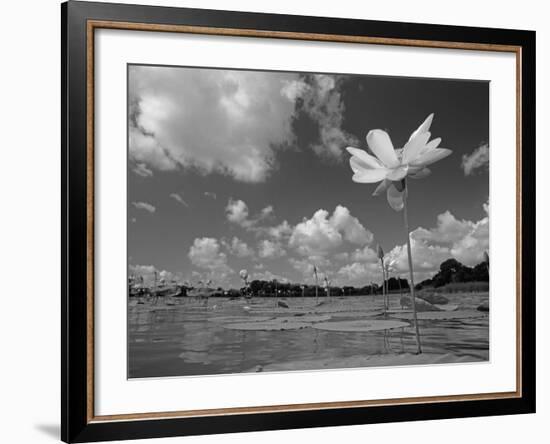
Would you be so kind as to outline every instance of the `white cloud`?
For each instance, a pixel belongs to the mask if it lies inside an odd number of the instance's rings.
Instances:
[[[260,218],[263,219],[268,217],[272,215],[274,211],[274,209],[272,205],[268,205],[261,210],[260,214]]]
[[[232,254],[240,258],[249,257],[253,256],[254,254],[253,250],[248,246],[248,244],[237,237],[233,237],[230,243],[224,240],[223,239],[222,243],[228,250]]]
[[[337,273],[345,283],[345,285],[354,285],[359,286],[370,285],[371,282],[381,282],[382,278],[381,269],[374,263],[368,263],[354,262],[340,268]]]
[[[463,155],[462,160],[462,167],[466,176],[470,175],[477,169],[481,168],[488,169],[489,161],[489,144],[484,144],[475,149],[470,155]]]
[[[294,228],[285,220],[279,224],[274,226],[262,227],[257,227],[257,234],[264,234],[276,240],[282,240],[288,238],[291,234]]]
[[[330,217],[328,211],[321,209],[316,211],[311,219],[305,219],[300,223],[295,226],[289,240],[289,245],[294,248],[301,254],[305,256],[320,255],[324,255],[342,245],[344,240],[354,244],[364,245],[372,241],[373,236],[356,218],[351,215],[346,207],[338,205]]]
[[[296,80],[286,81],[282,91],[285,96],[294,101],[300,98],[301,110],[309,116],[313,122],[318,125],[319,141],[311,146],[318,155],[340,159],[346,146],[358,144],[358,140],[342,128],[345,108],[342,98],[341,88],[344,78],[332,75],[315,74]]]
[[[373,238],[373,234],[369,231],[360,223],[358,219],[352,216],[347,208],[339,204],[335,209],[331,217],[330,222],[334,227],[342,233],[345,240],[351,243],[359,245],[364,245],[372,242]]]
[[[302,259],[290,258],[289,261],[290,265],[296,270],[304,277],[306,281],[312,281],[313,279],[314,271],[313,273],[314,268],[314,264],[310,262],[306,259]]]
[[[425,240],[419,240],[411,239],[411,244],[413,263],[415,274],[415,284],[424,279],[433,275],[439,269],[439,265],[444,261],[452,257],[449,246],[434,245],[429,243]],[[409,273],[407,251],[405,245],[400,245],[395,247],[387,255],[389,260],[395,260],[393,267],[396,274],[402,275],[407,278]]]
[[[244,201],[229,199],[228,203],[225,209],[227,220],[259,235],[263,233],[269,232],[269,228],[260,226],[260,223],[273,215],[274,209],[272,205],[269,205],[263,208],[259,213],[252,217],[249,218],[250,214],[248,206]]]
[[[215,200],[217,199],[217,194],[213,192],[212,192],[207,191],[203,193],[205,197],[207,197],[211,198]]]
[[[180,194],[176,193],[171,193],[169,196],[184,206],[187,207],[189,206],[185,200],[184,200]]]
[[[357,249],[351,253],[350,257],[353,261],[360,262],[372,262],[376,263],[380,259],[378,259],[376,251],[369,247],[370,246],[366,246],[362,249]]]
[[[138,163],[133,167],[132,171],[136,174],[142,177],[149,177],[153,176],[153,171],[148,168],[146,164],[142,163]]]
[[[258,255],[262,258],[277,258],[286,255],[286,252],[279,242],[266,239],[260,241],[258,245]]]
[[[192,263],[192,264],[201,269],[210,271],[213,278],[220,280],[226,279],[228,275],[233,273],[233,271],[227,264],[227,257],[225,253],[221,251],[220,244],[215,238],[202,237],[204,238],[196,238],[189,251],[188,256]]]
[[[333,274],[329,268],[332,264],[325,256],[310,256],[309,257],[300,259],[290,258],[289,262],[292,267],[302,275],[302,281],[312,283],[315,281],[314,276],[314,268],[315,266],[320,280],[324,276]]]
[[[259,272],[254,272],[252,275],[252,280],[256,280],[271,281],[276,280],[281,283],[286,283],[290,281],[286,278],[280,275],[275,274],[268,270],[263,271]]]
[[[451,249],[451,252],[456,259],[465,264],[470,265],[475,265],[483,260],[483,254],[485,251],[489,251],[489,219],[486,217],[474,224],[471,231],[462,239],[454,244]]]
[[[186,68],[133,66],[129,74],[131,111],[130,156],[137,161],[147,163],[150,167],[161,170],[172,170],[178,167],[193,167],[204,173],[216,172],[228,175],[242,181],[255,182],[264,180],[273,166],[273,150],[275,146],[287,144],[293,140],[291,121],[296,103],[281,92],[285,81],[298,78],[297,74]]]
[[[425,240],[432,243],[449,244],[457,241],[463,238],[472,228],[474,223],[470,221],[461,220],[457,220],[449,210],[437,216],[437,227],[429,230],[419,227],[411,233],[411,237],[418,240]]]
[[[139,209],[144,210],[150,213],[154,213],[156,211],[156,207],[151,204],[144,202],[132,202],[132,204],[135,208]]]
[[[334,258],[338,261],[344,262],[349,260],[349,253],[347,252],[342,252],[334,255]]]
[[[244,201],[240,200],[234,200],[230,199],[226,207],[226,213],[227,219],[231,222],[244,227],[250,226],[250,222],[248,219],[249,212],[248,207]]]
[[[153,285],[155,281],[155,273],[156,271],[157,284],[161,279],[168,283],[172,281],[181,281],[181,275],[165,270],[161,270],[157,269],[154,265],[137,265],[129,264],[129,274],[138,280],[142,278],[145,285]]]
[[[441,263],[452,257],[468,266],[474,266],[483,260],[483,253],[489,249],[489,216],[484,217],[478,221],[458,220],[451,212],[447,211],[438,215],[436,227],[431,229],[418,228],[411,233],[411,244],[413,260],[415,271],[415,280],[419,281],[432,275],[438,270]],[[408,264],[407,253],[405,245],[399,245],[389,252],[388,257],[396,260],[395,267],[399,273],[408,273]],[[487,212],[488,203],[483,206]]]

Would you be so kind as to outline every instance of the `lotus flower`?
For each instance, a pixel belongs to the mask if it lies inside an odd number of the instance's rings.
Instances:
[[[429,131],[434,115],[430,114],[426,119],[411,135],[405,146],[401,149],[395,149],[388,134],[384,130],[377,129],[369,131],[366,137],[367,144],[374,155],[353,147],[348,147],[347,151],[351,154],[350,165],[354,173],[352,180],[359,183],[372,183],[381,182],[376,189],[373,194],[378,195],[384,191],[387,191],[387,199],[390,205],[394,210],[403,212],[410,280],[410,289],[412,301],[417,353],[422,352],[417,316],[414,283],[414,273],[411,248],[407,206],[408,195],[407,176],[413,178],[423,178],[431,173],[427,166],[450,155],[452,151],[438,147],[442,139],[437,138],[430,141],[431,134]],[[385,275],[390,272],[384,267],[383,250],[379,246],[378,255],[380,260],[385,284]],[[387,302],[385,298],[385,307]]]
[[[451,154],[451,150],[438,147],[442,139],[437,138],[430,141],[431,134],[429,131],[434,115],[430,114],[426,119],[411,135],[408,141],[402,149],[395,149],[389,136],[385,131],[378,129],[370,130],[366,137],[367,143],[374,156],[358,148],[348,147],[347,151],[351,154],[350,165],[354,173],[352,180],[358,183],[372,183],[381,182],[372,195],[379,195],[386,190],[388,202],[395,211],[402,211],[404,204],[403,200],[407,189],[403,186],[402,180],[407,176],[415,179],[427,177],[431,172],[427,166],[440,160]]]

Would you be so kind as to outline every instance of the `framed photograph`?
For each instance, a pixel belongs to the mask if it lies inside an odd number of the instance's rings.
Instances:
[[[62,440],[81,442],[527,413],[535,412],[535,32],[525,31],[68,1],[62,5]]]

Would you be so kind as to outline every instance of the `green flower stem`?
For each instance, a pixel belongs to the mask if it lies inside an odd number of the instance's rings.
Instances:
[[[417,349],[417,354],[421,354],[422,352],[419,329],[417,315],[415,296],[415,290],[413,265],[411,249],[409,225],[408,220],[408,209],[407,205],[408,197],[408,190],[407,186],[406,179],[403,179],[403,190],[404,188],[403,199],[404,205],[403,209],[405,230],[406,234],[408,259],[410,279],[410,288],[412,303],[413,311],[413,315],[415,330]]]

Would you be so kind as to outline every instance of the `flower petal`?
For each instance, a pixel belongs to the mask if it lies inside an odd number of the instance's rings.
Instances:
[[[421,153],[423,154],[429,151],[431,151],[438,147],[441,142],[441,138],[436,138],[427,143],[424,149]]]
[[[399,162],[389,135],[383,130],[376,129],[368,132],[366,139],[369,147],[378,159],[388,168],[394,168],[398,166]]]
[[[426,132],[430,130],[430,127],[434,117],[434,115],[432,112],[425,120],[411,135],[409,139],[409,141],[411,140],[419,134]]]
[[[384,179],[378,186],[375,190],[372,195],[374,196],[378,196],[388,189],[387,188],[391,185],[392,181],[388,179]]]
[[[421,179],[426,177],[430,175],[431,174],[431,170],[429,168],[425,167],[418,171],[413,173],[408,176],[414,179]]]
[[[413,161],[423,152],[426,145],[430,137],[430,132],[423,132],[411,139],[407,142],[403,149],[402,163],[407,164]]]
[[[443,148],[437,148],[421,155],[411,164],[417,166],[426,166],[438,161],[450,155],[452,152],[451,150]]]
[[[401,211],[404,206],[404,194],[407,190],[400,191],[392,184],[387,191],[387,199],[390,207],[396,211]]]
[[[378,169],[368,169],[355,172],[352,178],[353,181],[359,183],[375,183],[381,181],[385,179],[387,174],[388,174],[388,170],[384,168]]]
[[[359,171],[372,169],[385,168],[376,158],[365,153],[368,157],[369,156],[372,160],[365,161],[365,157],[352,156],[349,161],[351,169],[355,172],[359,172]]]
[[[383,167],[382,163],[375,157],[367,153],[366,151],[352,147],[347,147],[346,149],[352,156],[356,157],[371,168],[378,168]]]
[[[388,172],[386,178],[393,181],[398,181],[402,179],[407,175],[408,169],[408,165],[402,165]]]

